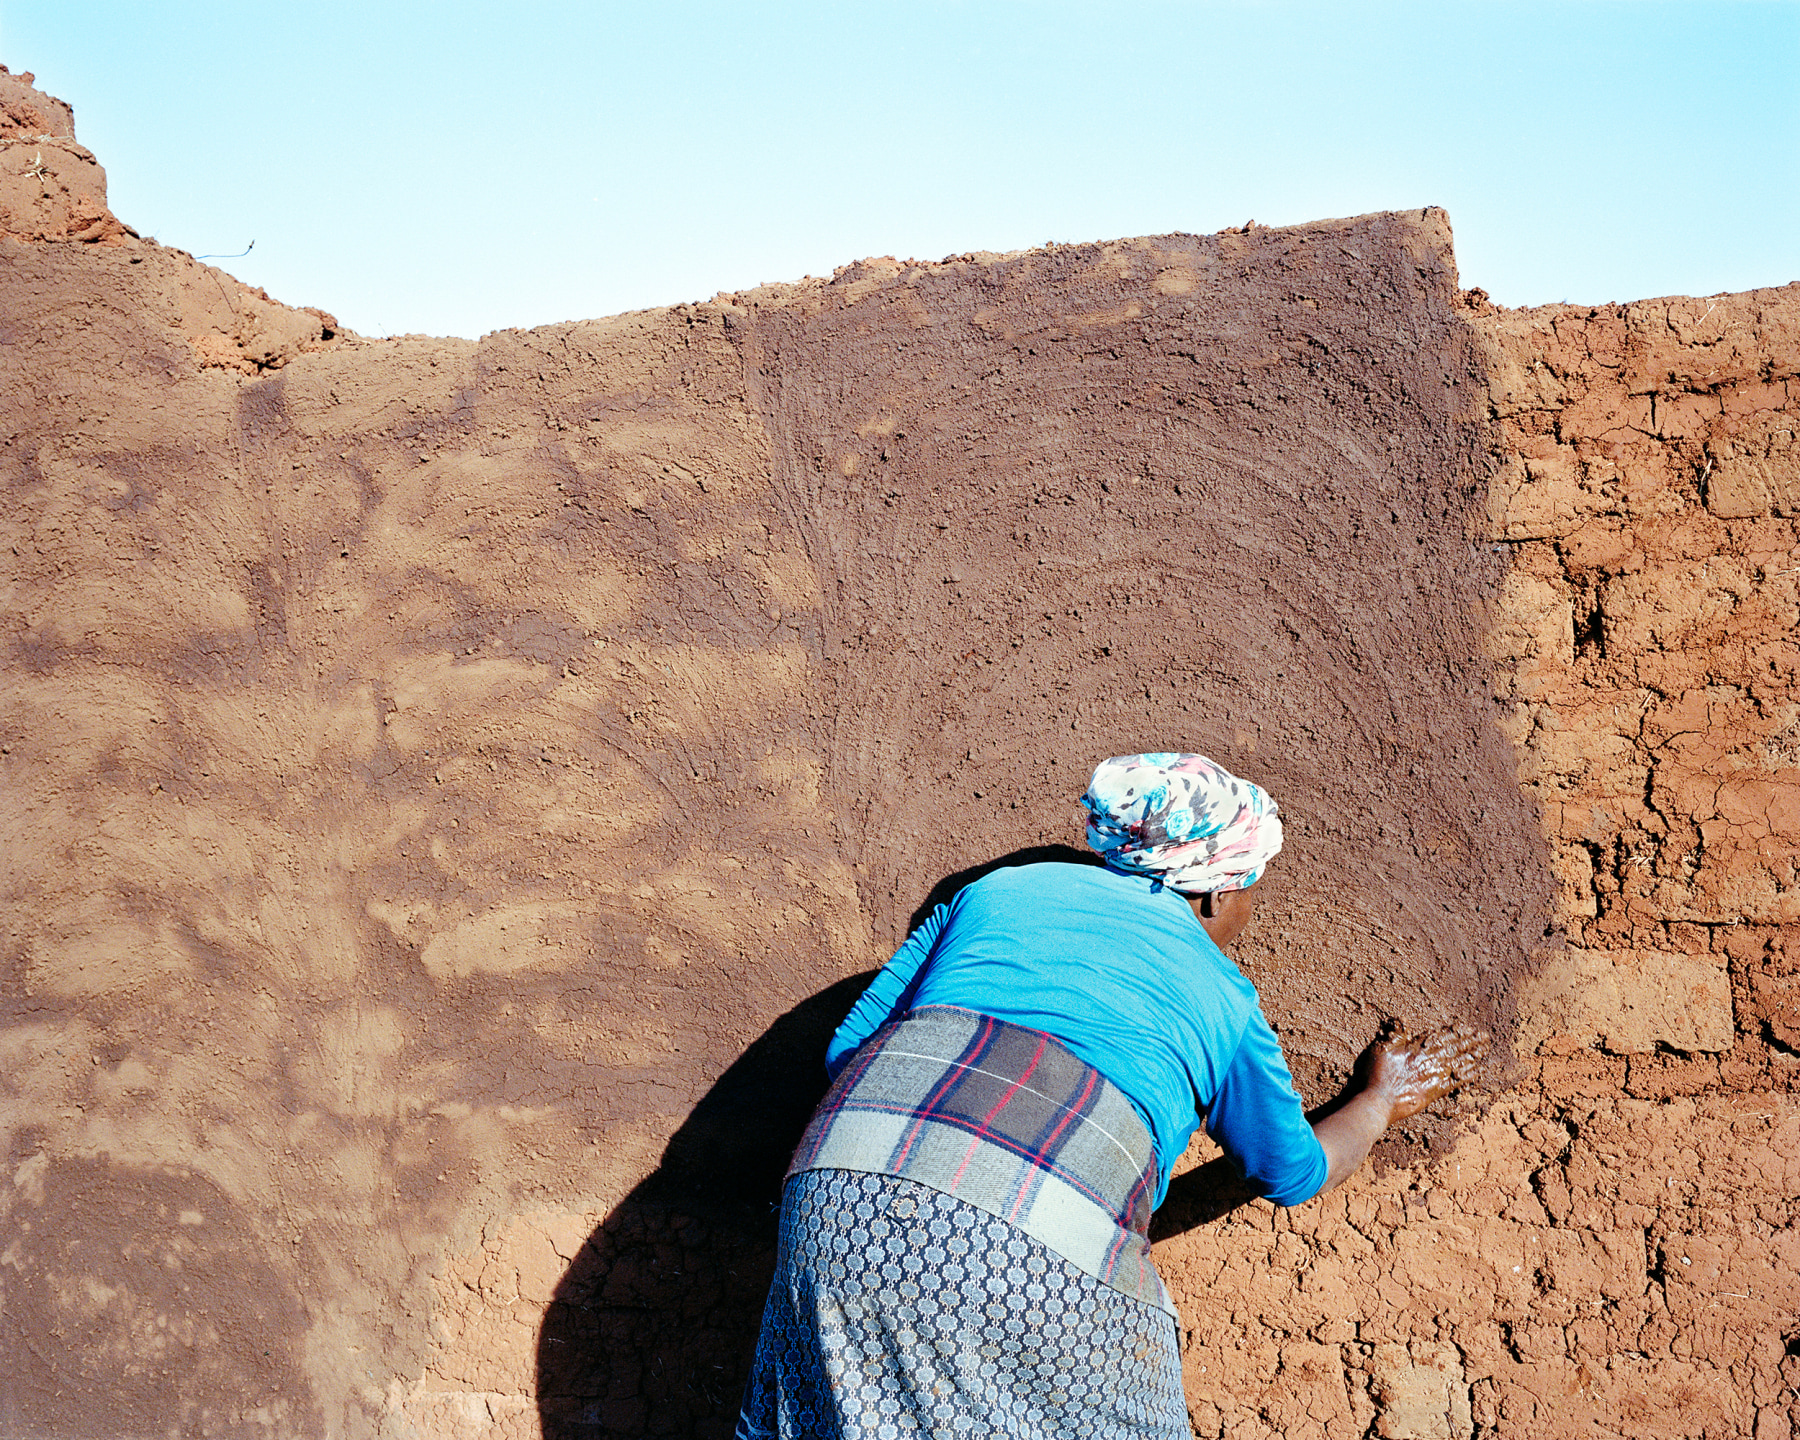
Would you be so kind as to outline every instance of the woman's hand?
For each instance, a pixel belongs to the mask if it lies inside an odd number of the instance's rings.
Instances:
[[[1380,1040],[1370,1049],[1365,1089],[1387,1106],[1388,1124],[1410,1117],[1473,1079],[1492,1049],[1489,1033],[1466,1024],[1432,1030],[1416,1037],[1394,1036]]]
[[[1328,1169],[1325,1190],[1342,1183],[1359,1166],[1383,1131],[1393,1122],[1410,1117],[1473,1078],[1492,1048],[1489,1033],[1466,1025],[1437,1029],[1412,1038],[1391,1034],[1371,1045],[1359,1066],[1364,1080],[1354,1094],[1330,1114],[1312,1124],[1325,1153]]]

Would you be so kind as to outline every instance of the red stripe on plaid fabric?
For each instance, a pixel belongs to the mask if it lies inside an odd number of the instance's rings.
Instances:
[[[1130,1216],[1129,1202],[1132,1196],[1142,1193],[1145,1187],[1140,1183],[1127,1195],[1127,1207],[1121,1210],[1107,1196],[1080,1177],[1057,1163],[1007,1140],[1001,1135],[983,1140],[977,1136],[975,1143],[977,1147],[985,1144],[1026,1162],[1034,1168],[1054,1176],[1101,1208],[1118,1223]],[[920,1126],[934,1124],[968,1132],[966,1123],[943,1115],[923,1115],[913,1108],[864,1099],[842,1108],[835,1114],[865,1112],[916,1117]],[[789,1173],[809,1168],[825,1142],[823,1137],[803,1155],[797,1152]]]
[[[998,1022],[990,1017],[982,1016],[975,1036],[965,1047],[959,1059],[948,1068],[939,1083],[917,1108],[917,1118],[890,1163],[902,1166],[928,1119],[936,1118],[932,1113],[945,1097],[962,1079],[959,1068],[972,1068],[975,1061],[982,1058],[984,1050],[1000,1032]]]
[[[1081,1093],[1072,1105],[1066,1107],[1063,1117],[1042,1145],[1042,1153],[1053,1153],[1052,1147],[1070,1122],[1078,1117],[1083,1107],[1088,1103],[1101,1081],[1099,1072],[1089,1067]],[[1023,1186],[1007,1219],[1016,1219],[1032,1192],[1032,1186]],[[1054,1162],[1046,1166],[1041,1159],[1036,1159],[1037,1167],[1057,1174],[1068,1184],[1072,1177],[1063,1176]],[[1085,1188],[1076,1183],[1075,1188]]]
[[[949,1193],[954,1194],[979,1144],[989,1135],[992,1121],[1025,1084],[1037,1067],[1047,1047],[1047,1038],[1040,1037],[1037,1047],[1030,1062],[1003,1095],[983,1118],[949,1186]]]

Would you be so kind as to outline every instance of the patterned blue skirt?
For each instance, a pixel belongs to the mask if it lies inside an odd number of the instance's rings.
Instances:
[[[1096,1280],[1008,1222],[933,1188],[900,1177],[821,1168],[793,1175],[784,1190],[776,1271],[737,1433],[739,1440],[896,1440],[911,1436],[1130,1437],[1189,1440],[1175,1322],[1160,1309]]]

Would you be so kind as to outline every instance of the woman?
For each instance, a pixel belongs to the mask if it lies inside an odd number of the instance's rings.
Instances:
[[[784,1190],[778,1263],[737,1435],[799,1437],[1134,1435],[1187,1437],[1174,1309],[1149,1258],[1148,1219],[1200,1119],[1258,1192],[1279,1205],[1297,1205],[1348,1177],[1384,1129],[1466,1081],[1487,1052],[1487,1038],[1466,1028],[1375,1046],[1362,1088],[1330,1116],[1309,1125],[1255,991],[1223,952],[1250,921],[1254,885],[1283,842],[1276,806],[1266,792],[1199,755],[1162,753],[1104,760],[1084,797],[1088,840],[1104,865],[1043,864],[996,870],[939,906],[894,955],[834,1036],[826,1057],[834,1082],[796,1152]]]

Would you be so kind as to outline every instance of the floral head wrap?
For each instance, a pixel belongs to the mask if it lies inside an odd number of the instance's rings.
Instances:
[[[1245,889],[1254,884],[1283,845],[1277,803],[1259,786],[1235,777],[1207,757],[1195,754],[1161,752],[1109,758],[1100,763],[1082,800],[1087,813],[1086,841],[1112,869],[1151,876],[1187,894]]]

